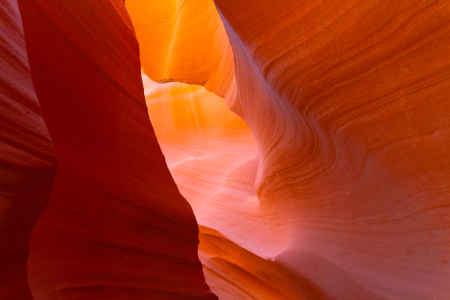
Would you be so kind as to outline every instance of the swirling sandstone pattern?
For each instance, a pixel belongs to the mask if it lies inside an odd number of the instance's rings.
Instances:
[[[211,14],[206,20],[203,11],[209,11],[213,1],[202,1],[202,6],[195,8],[196,1],[172,0],[153,11],[129,9],[140,43],[144,71],[154,81],[165,82],[169,80],[205,85],[206,89],[226,99],[227,105],[246,122],[256,138],[259,154],[252,149],[250,139],[238,141],[228,150],[246,146],[249,156],[238,161],[228,160],[226,165],[211,143],[189,137],[198,135],[198,126],[177,126],[175,118],[163,123],[172,129],[165,133],[161,119],[154,118],[157,135],[167,146],[162,146],[173,175],[185,197],[192,203],[201,230],[199,251],[211,289],[223,299],[447,299],[450,292],[450,116],[450,4],[446,1],[297,1],[215,0],[219,14]],[[177,102],[171,113],[187,116],[192,109],[192,88],[181,88],[173,84],[146,90],[151,118],[158,101]],[[222,28],[211,29],[220,15],[233,50],[236,85],[228,85],[228,94],[218,93],[207,84],[215,75],[214,71],[199,74],[200,70],[222,70],[224,57],[229,60],[229,47],[223,40]],[[220,147],[234,142],[214,137]],[[151,40],[164,41],[164,47],[158,44],[150,51]],[[197,158],[192,152],[197,148],[205,149]],[[205,54],[201,45],[215,45]],[[130,9],[139,1],[129,0]],[[224,78],[229,78],[227,71],[221,71]],[[224,132],[231,127],[221,124]]]
[[[1,96],[0,141],[1,145],[0,252],[0,299],[217,299],[205,283],[197,253],[198,229],[191,207],[179,193],[168,170],[149,121],[143,93],[137,44],[129,17],[121,0],[78,1],[8,0],[0,4]]]
[[[204,281],[199,255],[208,285],[222,299],[448,299],[450,288],[450,2],[437,0],[414,1],[238,0],[126,0],[130,19],[122,0],[7,0],[0,2],[0,150],[0,299],[216,299]],[[137,38],[140,44],[142,74],[140,73]]]

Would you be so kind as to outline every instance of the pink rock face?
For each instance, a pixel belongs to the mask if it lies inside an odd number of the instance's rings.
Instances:
[[[20,0],[2,2],[0,18],[1,33],[0,46],[2,51],[0,140],[1,152],[0,251],[0,299],[217,299],[205,282],[197,252],[198,241],[198,227],[191,208],[178,191],[168,170],[148,118],[141,79],[138,46],[123,1],[37,1]]]
[[[216,4],[223,18],[235,56],[237,85],[244,119],[252,129],[260,145],[261,159],[255,185],[262,208],[276,213],[273,222],[282,226],[287,245],[272,258],[279,266],[304,278],[320,289],[323,297],[346,299],[446,299],[450,293],[450,218],[449,182],[450,176],[449,136],[450,84],[450,16],[448,3],[428,1],[405,1],[400,4],[382,2],[336,2],[314,1],[306,3],[294,1],[228,1],[217,0]],[[277,126],[261,126],[268,120]],[[301,290],[306,285],[298,283]]]
[[[447,299],[450,292],[450,202],[449,198],[450,166],[449,151],[450,71],[450,16],[449,3],[434,1],[404,1],[400,3],[348,1],[240,1],[216,0],[215,4],[222,20],[234,54],[236,86],[236,96],[231,99],[223,95],[229,108],[244,119],[255,136],[259,151],[238,162],[221,157],[196,136],[198,128],[178,128],[176,134],[166,128],[176,128],[176,121],[152,116],[154,100],[171,102],[181,98],[186,104],[172,108],[171,113],[178,114],[192,107],[192,90],[181,92],[170,86],[161,86],[147,92],[147,104],[160,141],[171,144],[162,148],[169,162],[181,161],[184,152],[190,159],[168,165],[180,190],[193,206],[200,228],[200,254],[209,286],[222,299]],[[158,23],[145,22],[144,13],[130,11],[131,19],[142,27],[137,39],[143,42],[144,71],[154,81],[166,81],[161,74],[168,72],[175,81],[197,84],[198,70],[205,65],[217,66],[223,64],[216,53],[229,54],[227,47],[214,48],[208,56],[198,53],[204,59],[190,60],[202,41],[219,39],[207,30],[191,30],[180,36]],[[167,24],[177,24],[178,28],[193,27],[202,29],[203,14],[193,15],[186,21],[188,5],[182,0],[173,0],[160,14],[173,16]],[[165,62],[181,61],[179,68],[170,63],[164,65],[145,57],[149,39],[168,36],[171,47],[162,46],[153,52],[165,58]],[[228,140],[229,152],[245,143]],[[189,64],[193,76],[186,75],[184,60]],[[204,152],[196,158],[191,151],[200,147]],[[152,65],[163,70],[158,73],[149,72]],[[161,115],[161,110],[154,110],[153,115]]]

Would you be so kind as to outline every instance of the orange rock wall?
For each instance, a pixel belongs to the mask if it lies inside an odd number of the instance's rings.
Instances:
[[[134,26],[140,46],[141,65],[144,72],[155,81],[162,82],[176,81],[180,82],[203,85],[208,90],[213,92],[222,97],[235,98],[235,75],[232,50],[223,24],[212,1],[192,0],[171,0],[167,1],[151,0],[145,2],[137,0],[127,0],[126,5]]]
[[[222,299],[446,299],[450,293],[449,145],[450,17],[449,3],[442,1],[405,1],[398,3],[379,1],[215,1],[218,11],[206,20],[203,13],[213,2],[203,1],[200,9],[182,1],[165,1],[167,7],[150,12],[137,10],[138,1],[127,1],[131,18],[135,23],[145,73],[156,82],[176,81],[205,85],[206,89],[225,99],[228,107],[246,121],[257,142],[229,140],[221,152],[247,148],[240,161],[226,160],[212,150],[217,137],[208,133],[202,140],[189,137],[197,135],[197,127],[177,126],[178,119],[158,117],[172,114],[187,115],[192,107],[192,88],[179,89],[170,83],[146,90],[149,113],[172,173],[182,193],[193,206],[201,230],[199,251],[209,286]],[[217,71],[225,56],[234,67],[236,86],[230,85],[232,97],[217,92],[207,84],[213,73],[199,81],[198,72],[206,65]],[[222,38],[222,29],[210,32],[220,16],[233,51],[233,64],[229,58],[229,46],[212,47],[206,55],[199,47]],[[150,41],[166,40],[170,47],[157,45],[150,47]],[[198,93],[197,103],[208,102],[209,96]],[[225,114],[217,105],[210,113],[220,116]],[[192,28],[177,35],[169,23],[177,28]],[[223,132],[233,132],[229,124],[220,124]],[[196,148],[204,149],[202,154],[192,154]],[[167,19],[167,14],[172,16],[168,23],[154,20]],[[164,100],[169,108],[161,115]],[[202,130],[206,133],[212,125],[206,124]],[[192,116],[190,123],[201,121]]]
[[[449,242],[449,178],[450,162],[448,148],[450,142],[449,93],[449,3],[436,1],[407,1],[400,4],[380,1],[343,3],[319,1],[300,3],[294,1],[264,2],[220,1],[215,2],[223,18],[235,54],[237,83],[241,101],[249,107],[243,114],[261,144],[262,160],[256,182],[259,199],[265,206],[280,210],[279,218],[286,224],[288,244],[273,260],[288,269],[294,271],[317,285],[330,297],[353,299],[446,298],[450,289]],[[257,125],[263,122],[253,116],[267,116],[279,126],[269,128]]]

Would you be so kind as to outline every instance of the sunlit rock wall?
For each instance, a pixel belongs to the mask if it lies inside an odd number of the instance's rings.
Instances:
[[[213,1],[192,0],[188,1],[182,0],[170,0],[166,1],[152,0],[144,1],[130,0],[125,3],[132,20],[140,47],[141,62],[143,71],[153,80],[161,83],[174,81],[205,86],[206,89],[221,97],[225,97],[229,102],[234,101],[236,94],[236,87],[233,54],[226,31],[214,5]]]
[[[200,255],[210,287],[222,299],[445,299],[450,295],[450,151],[449,118],[450,104],[450,4],[445,1],[407,1],[397,2],[375,1],[215,1],[218,11],[205,17],[205,11],[211,11],[212,1],[168,1],[152,10],[139,8],[139,1],[129,0],[127,4],[140,44],[144,72],[155,82],[175,81],[205,85],[205,89],[225,99],[228,107],[245,121],[254,134],[259,151],[255,151],[248,143],[247,157],[241,161],[223,160],[211,150],[215,135],[207,142],[195,138],[198,126],[178,128],[175,116],[162,121],[157,117],[179,114],[186,118],[192,109],[192,88],[181,88],[173,84],[147,89],[147,103],[159,139],[174,177],[181,191],[192,205],[200,226]],[[228,95],[207,86],[216,73],[201,73],[202,69],[217,70],[229,64],[228,70],[233,70],[236,85],[227,85]],[[229,153],[242,148],[246,141],[217,142],[218,147],[228,144]],[[227,33],[234,57],[230,59],[230,48],[223,40],[223,29]],[[202,91],[195,95],[200,98],[212,105],[208,95]],[[164,45],[151,45],[149,41],[164,41]],[[214,113],[222,117],[225,113],[218,107]],[[164,100],[169,108],[156,108]],[[220,17],[224,26],[214,27]],[[213,43],[206,55],[203,47]],[[160,68],[158,73],[148,71]]]

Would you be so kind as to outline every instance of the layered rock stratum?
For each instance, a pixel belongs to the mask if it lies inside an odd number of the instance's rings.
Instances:
[[[54,0],[6,0],[0,3],[0,241],[0,299],[281,299],[448,299],[450,292],[450,2],[437,0],[375,1],[147,0]]]
[[[2,89],[1,94],[1,160],[2,194],[1,205],[0,299],[217,299],[206,284],[197,252],[198,227],[190,206],[180,194],[170,174],[148,118],[141,77],[138,44],[123,1],[45,1],[9,0],[1,4]]]
[[[446,299],[450,293],[449,143],[450,7],[447,1],[405,1],[398,3],[379,1],[196,1],[148,1],[145,9],[132,0],[127,5],[141,48],[143,71],[153,82],[143,76],[149,113],[173,176],[181,192],[192,205],[200,227],[200,254],[208,284],[221,299]],[[223,103],[245,121],[255,138],[229,120]],[[212,84],[219,77],[226,93]],[[215,4],[218,13],[211,13]],[[208,91],[221,98],[212,98]],[[161,84],[168,81],[181,83]]]

